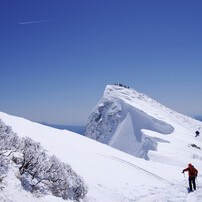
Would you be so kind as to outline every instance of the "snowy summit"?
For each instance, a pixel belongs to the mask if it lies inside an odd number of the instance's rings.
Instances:
[[[183,157],[184,149],[187,145],[187,138],[190,138],[190,147],[191,145],[191,140],[193,144],[201,144],[198,138],[194,138],[196,130],[200,130],[201,126],[201,122],[171,110],[144,94],[138,92],[133,89],[129,89],[125,87],[116,85],[108,85],[105,90],[104,95],[100,102],[96,106],[89,118],[85,134],[86,136],[111,146],[122,151],[141,158],[158,161],[159,157],[168,160],[174,156],[179,155],[176,162],[172,162],[172,164],[178,164],[180,159]],[[165,152],[166,149],[173,152]]]
[[[0,134],[5,144],[0,144],[1,160],[0,201],[9,201],[22,202],[31,201],[36,202],[40,201],[47,202],[63,201],[100,202],[169,201],[202,201],[202,176],[201,172],[202,164],[202,139],[201,134],[202,122],[190,118],[165,107],[147,96],[130,89],[114,85],[108,85],[103,97],[94,109],[89,118],[86,130],[86,137],[69,131],[56,129],[29,121],[23,118],[12,116],[0,111]],[[199,172],[196,182],[197,190],[188,194],[188,178],[187,173],[181,173],[191,162]],[[24,156],[28,158],[28,166],[24,164],[25,160]],[[196,129],[201,133],[195,138]],[[39,161],[38,170],[34,167]],[[30,165],[34,158],[34,163]]]

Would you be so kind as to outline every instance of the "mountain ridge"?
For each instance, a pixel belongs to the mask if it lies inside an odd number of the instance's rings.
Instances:
[[[39,122],[39,124],[40,124],[52,127],[54,128],[67,130],[83,135],[84,135],[85,130],[85,126],[73,125],[68,125],[52,124],[44,122]]]
[[[99,103],[95,106],[93,111],[89,117],[86,129],[85,136],[89,137],[96,140],[109,145],[115,148],[133,155],[139,157],[149,160],[149,156],[152,152],[157,150],[157,147],[166,142],[171,142],[173,135],[181,135],[181,130],[186,130],[186,133],[194,134],[196,130],[200,130],[202,123],[192,118],[179,113],[166,107],[144,94],[138,92],[133,89],[129,89],[114,85],[107,85],[102,98]]]

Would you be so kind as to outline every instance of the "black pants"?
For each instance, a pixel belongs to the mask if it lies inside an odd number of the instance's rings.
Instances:
[[[196,190],[195,177],[190,177],[189,175],[189,187],[191,192],[192,190],[192,183],[193,185],[194,190]]]

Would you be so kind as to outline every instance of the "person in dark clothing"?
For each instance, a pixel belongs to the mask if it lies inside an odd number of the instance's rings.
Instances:
[[[195,137],[199,136],[200,132],[199,134],[199,131],[194,132],[196,133]]]
[[[197,177],[198,171],[192,164],[188,164],[188,167],[181,172],[184,173],[186,171],[188,171],[189,177],[189,186],[191,192],[192,190],[192,183],[193,185],[194,190],[196,190],[196,186],[195,179]]]

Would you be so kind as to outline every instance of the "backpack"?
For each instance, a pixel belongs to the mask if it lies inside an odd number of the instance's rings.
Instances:
[[[189,168],[190,175],[193,177],[195,176],[195,171],[194,166],[191,166],[191,168]]]

